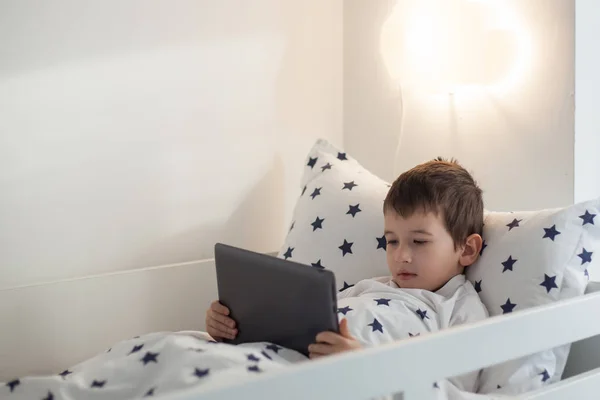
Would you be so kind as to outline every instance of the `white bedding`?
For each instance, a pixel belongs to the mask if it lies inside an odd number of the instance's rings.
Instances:
[[[403,340],[466,323],[479,321],[487,318],[488,314],[472,284],[465,279],[464,275],[457,275],[436,292],[432,292],[420,289],[400,289],[387,277],[365,280],[346,290],[338,295],[338,307],[348,320],[351,334],[366,346],[388,343]],[[451,377],[448,383],[462,391],[475,392],[478,388],[479,370],[459,377]]]
[[[29,377],[5,383],[0,389],[0,398],[13,400],[24,399],[45,399],[49,400],[93,398],[102,399],[130,399],[162,394],[185,388],[218,383],[224,381],[235,382],[282,367],[292,362],[307,360],[302,354],[268,343],[255,343],[236,346],[215,342],[204,332],[182,332],[176,333],[162,332],[145,335],[120,342],[105,352],[70,368],[56,375],[43,377]]]
[[[0,399],[45,399],[49,400],[90,398],[105,399],[129,399],[168,393],[184,388],[197,387],[199,391],[211,385],[226,382],[239,382],[297,362],[311,362],[300,353],[268,343],[254,343],[235,346],[212,341],[206,334],[199,332],[180,332],[176,333],[154,333],[120,342],[108,350],[57,375],[42,377],[28,377],[6,383],[0,387]],[[468,318],[481,319],[486,315],[472,315],[474,310],[462,307],[463,314],[455,312],[457,305],[465,301],[465,296],[477,296],[472,286],[461,277],[453,279],[438,294],[418,290],[408,291],[399,290],[385,283],[372,280],[359,283],[339,296],[339,318],[347,318],[351,332],[365,345],[374,345],[421,335],[463,322]],[[441,398],[446,397],[446,392],[456,393],[458,388],[476,385],[477,372],[461,379],[435,383]]]

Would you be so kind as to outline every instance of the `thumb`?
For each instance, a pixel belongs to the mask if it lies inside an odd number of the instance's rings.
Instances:
[[[352,334],[351,336],[348,326],[348,323],[346,318],[345,318],[341,320],[340,325],[340,334],[345,337],[348,338],[352,338]]]

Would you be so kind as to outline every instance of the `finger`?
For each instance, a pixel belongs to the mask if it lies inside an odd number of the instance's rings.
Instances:
[[[221,341],[224,339],[231,339],[230,335],[214,328],[210,326],[207,326],[207,332],[211,337],[217,341]]]
[[[212,319],[216,320],[229,328],[234,329],[236,324],[234,320],[224,315],[215,312],[211,314]]]
[[[223,305],[218,301],[213,301],[215,302],[211,303],[211,309],[216,312],[223,315],[229,315],[230,311],[227,307]]]
[[[227,338],[232,339],[237,335],[237,330],[235,329],[231,329],[226,326],[218,321],[213,319],[212,319],[208,321],[208,325],[215,330],[215,333]]]
[[[344,318],[340,323],[339,327],[341,335],[346,338],[352,338],[352,336],[350,332],[348,327],[348,323],[346,318]]]
[[[209,335],[213,337],[214,338],[228,339],[232,340],[237,336],[221,330],[216,329],[218,328],[209,327],[208,331]]]
[[[332,332],[320,332],[316,337],[316,342],[322,343],[335,344],[340,342],[343,337],[336,333]]]
[[[218,330],[224,332],[228,334],[235,335],[237,334],[237,329],[228,327],[228,326],[219,321],[215,319],[211,319],[210,321],[209,319],[209,325]]]
[[[309,353],[309,358],[312,359],[317,359],[325,356],[326,355],[315,353]]]
[[[334,349],[333,346],[326,344],[315,343],[308,346],[309,353],[313,353],[322,355],[326,355],[332,353]]]

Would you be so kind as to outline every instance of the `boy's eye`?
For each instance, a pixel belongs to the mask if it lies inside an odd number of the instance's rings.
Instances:
[[[394,245],[398,243],[398,241],[396,240],[388,240],[386,241],[388,245]]]
[[[423,240],[414,240],[414,243],[418,245],[421,245],[427,243],[427,241]]]

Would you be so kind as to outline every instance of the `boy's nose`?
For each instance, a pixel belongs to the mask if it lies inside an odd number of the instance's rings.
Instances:
[[[398,247],[395,253],[395,261],[397,262],[406,263],[410,263],[411,261],[410,251],[407,246],[398,246]]]

